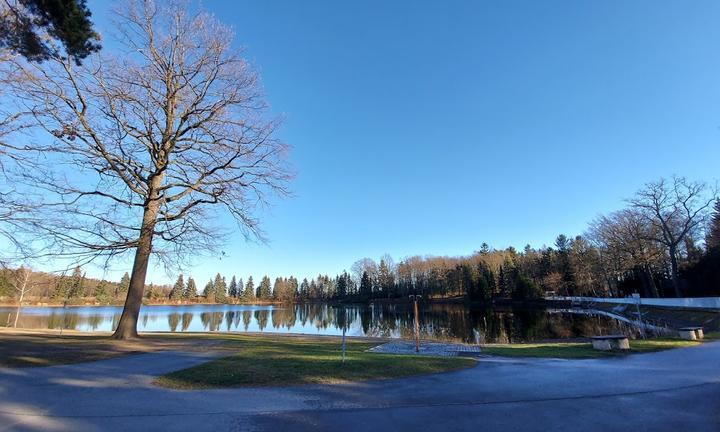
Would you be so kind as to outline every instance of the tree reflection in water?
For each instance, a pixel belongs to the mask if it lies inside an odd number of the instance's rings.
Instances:
[[[148,306],[141,310],[140,330],[150,331],[273,332],[340,335],[344,326],[348,335],[413,338],[413,315],[411,304],[335,305],[311,304],[264,306],[234,305]],[[513,343],[552,339],[565,339],[612,333],[631,333],[635,330],[629,325],[606,316],[565,313],[554,313],[543,309],[473,308],[460,304],[425,304],[420,311],[421,338],[473,343],[478,340],[483,343]],[[111,331],[117,324],[120,314],[119,307],[95,307],[41,308],[25,307],[18,326],[28,328],[61,328],[85,331]],[[2,315],[15,313],[10,309],[0,308]]]

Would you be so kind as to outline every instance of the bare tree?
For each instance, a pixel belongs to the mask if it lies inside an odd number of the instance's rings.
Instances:
[[[377,277],[378,269],[377,263],[373,259],[369,258],[363,258],[358,260],[352,264],[351,269],[356,284],[359,285],[362,278],[363,273],[367,273],[371,280],[375,281]]]
[[[26,257],[30,254],[27,245],[23,240],[21,235],[28,219],[33,215],[34,205],[30,195],[20,193],[15,187],[12,180],[12,172],[24,170],[31,170],[35,168],[32,158],[27,157],[24,146],[24,138],[22,132],[27,125],[27,117],[29,113],[22,110],[13,109],[6,89],[17,83],[19,76],[8,67],[14,55],[8,51],[0,51],[0,179],[4,180],[0,182],[0,237],[5,239],[12,249],[3,250],[2,258],[0,264],[7,265],[9,260],[20,257]]]
[[[653,276],[654,270],[662,266],[664,256],[662,250],[653,242],[647,239],[654,236],[651,231],[655,228],[647,223],[636,209],[625,209],[606,216],[600,217],[591,223],[588,237],[598,249],[601,259],[602,270],[609,286],[613,285],[608,275],[614,275],[615,282],[631,271],[641,282],[648,294],[654,297],[659,295]]]
[[[120,339],[137,338],[136,328],[150,256],[154,255],[168,266],[181,256],[216,248],[224,233],[209,223],[221,208],[230,213],[246,237],[264,238],[252,210],[267,203],[271,194],[286,195],[290,176],[285,162],[286,146],[274,137],[279,121],[268,117],[257,74],[232,45],[232,32],[207,13],[176,3],[162,7],[150,1],[133,0],[115,10],[122,54],[88,56],[82,65],[55,57],[40,65],[17,60],[13,65],[24,77],[11,89],[21,106],[32,113],[36,130],[54,138],[49,142],[34,145],[32,151],[54,168],[24,173],[23,184],[45,195],[43,222],[32,225],[35,233],[39,234],[47,253],[80,261],[109,260],[134,251],[134,262],[125,306],[114,337]]]
[[[32,284],[30,284],[31,270],[23,266],[13,272],[12,279],[12,285],[18,297],[18,304],[13,327],[17,328],[18,321],[25,296],[32,288]]]
[[[657,242],[665,247],[669,258],[672,281],[676,296],[680,297],[682,293],[679,276],[678,265],[679,250],[681,246],[688,237],[694,237],[706,222],[709,210],[715,200],[716,192],[708,193],[709,188],[705,182],[692,182],[683,177],[675,177],[669,182],[664,179],[646,184],[629,202],[653,229],[648,230],[647,239]]]

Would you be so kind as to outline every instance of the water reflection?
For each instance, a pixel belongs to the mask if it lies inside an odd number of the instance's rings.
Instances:
[[[143,306],[138,326],[140,331],[201,332],[274,332],[308,334],[340,335],[344,326],[348,335],[400,338],[413,338],[413,318],[411,305],[350,305],[304,304],[288,306],[197,305],[193,306]],[[420,316],[422,338],[468,342],[511,343],[553,339],[564,339],[612,333],[635,333],[634,326],[606,316],[589,314],[578,314],[539,309],[478,309],[456,304],[430,304],[421,308]],[[27,307],[23,308],[17,326],[27,328],[70,329],[84,331],[111,331],[117,326],[121,311],[121,307]],[[14,322],[15,308],[0,308],[0,326]]]

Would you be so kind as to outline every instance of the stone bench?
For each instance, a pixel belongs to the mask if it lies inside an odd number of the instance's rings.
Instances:
[[[623,335],[606,335],[604,336],[598,336],[592,337],[592,344],[594,349],[607,351],[612,350],[628,350],[630,349],[628,337]]]
[[[686,340],[696,340],[705,338],[704,337],[703,327],[685,327],[678,329],[679,337]]]

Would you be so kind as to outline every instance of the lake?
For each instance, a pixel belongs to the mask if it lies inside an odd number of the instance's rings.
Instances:
[[[185,332],[266,332],[319,335],[340,335],[344,325],[349,336],[413,338],[413,319],[412,306],[407,304],[345,305],[311,304],[293,305],[175,305],[142,306],[138,327],[138,331]],[[513,343],[555,339],[566,339],[613,333],[634,333],[634,327],[622,321],[585,310],[574,312],[550,309],[476,308],[460,304],[425,304],[420,309],[421,336],[425,339],[475,343]],[[45,329],[69,329],[83,331],[112,331],[118,323],[122,308],[118,306],[83,306],[79,307],[23,307],[18,322],[18,328]],[[16,309],[10,307],[0,307],[0,326],[13,326]]]

